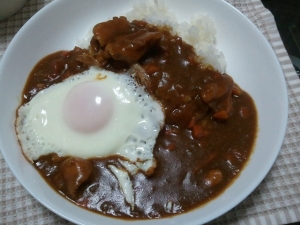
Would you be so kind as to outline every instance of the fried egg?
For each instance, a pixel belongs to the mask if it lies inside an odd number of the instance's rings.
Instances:
[[[145,172],[155,165],[155,160],[153,156],[153,149],[158,134],[164,123],[164,114],[161,105],[127,74],[118,74],[91,66],[88,71],[71,77],[61,82],[39,92],[30,101],[19,108],[17,112],[16,127],[17,135],[22,149],[26,157],[31,161],[38,159],[42,154],[57,153],[61,156],[71,156],[84,158],[99,157],[114,155],[120,155],[128,159],[132,163]]]

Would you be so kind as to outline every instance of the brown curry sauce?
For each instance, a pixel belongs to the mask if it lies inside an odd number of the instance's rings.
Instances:
[[[51,54],[40,61],[34,68],[29,77],[23,93],[24,97],[22,104],[26,103],[39,91],[68,77],[88,69],[92,64],[116,72],[125,72],[134,65],[138,65],[142,70],[138,80],[163,106],[166,118],[165,125],[159,134],[153,152],[158,165],[150,176],[140,172],[131,177],[135,198],[134,211],[125,200],[117,179],[109,169],[107,165],[115,165],[119,168],[123,168],[118,161],[118,156],[111,156],[103,158],[93,158],[86,160],[70,157],[61,157],[56,154],[43,155],[33,163],[36,168],[53,189],[80,206],[106,215],[140,219],[165,217],[173,214],[186,212],[200,206],[221,194],[237,177],[247,162],[254,146],[257,129],[257,112],[252,98],[235,84],[230,76],[214,71],[212,67],[203,65],[198,62],[193,47],[183,42],[180,37],[171,35],[169,29],[156,27],[141,21],[134,21],[129,23],[125,17],[120,17],[104,23],[97,24],[94,29],[94,36],[89,49],[81,49],[77,47],[71,51],[62,51]],[[136,47],[135,51],[130,48],[124,55],[120,55],[120,45],[129,44]],[[102,29],[109,30],[103,37]]]

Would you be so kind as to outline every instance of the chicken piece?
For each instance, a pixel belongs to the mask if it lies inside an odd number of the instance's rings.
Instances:
[[[76,191],[79,187],[81,185],[87,180],[92,172],[92,167],[91,163],[87,160],[81,158],[75,157],[70,157],[65,160],[60,166],[61,176],[68,195],[71,197],[75,197]]]
[[[152,48],[160,41],[163,36],[161,33],[157,32],[150,32],[145,29],[143,29],[135,33],[118,37],[116,38],[115,42],[108,43],[105,49],[112,57],[113,59],[121,61],[126,62],[129,64],[132,64],[138,61],[148,50]]]
[[[100,60],[98,61],[93,57],[89,54],[81,54],[83,55],[79,55],[76,59],[77,61],[81,62],[86,65],[91,66],[101,66],[102,64],[103,62],[103,65],[105,61],[104,60]]]
[[[93,30],[94,36],[99,42],[101,46],[102,47],[106,46],[109,42],[113,41],[114,38],[118,36],[126,34],[130,30],[131,26],[129,22],[126,17],[113,17],[113,20],[108,20],[110,21],[100,23],[94,26]]]
[[[204,87],[201,93],[201,97],[203,101],[207,103],[213,101],[217,100],[221,98],[229,92],[231,93],[232,91],[233,85],[233,81],[231,77],[225,74],[221,74],[215,73],[214,76],[214,78],[212,82],[207,82]]]
[[[150,94],[153,95],[152,91],[151,90],[151,81],[150,77],[140,65],[141,64],[136,63],[132,65],[129,70],[129,73],[134,75],[135,79],[139,82],[138,83],[145,87],[146,91]]]
[[[214,78],[212,82],[207,82],[201,92],[201,98],[209,107],[213,109],[214,113],[213,116],[214,118],[223,120],[228,118],[230,115],[232,111],[232,93],[234,85],[233,79],[228,75],[227,74],[223,74],[215,73]]]

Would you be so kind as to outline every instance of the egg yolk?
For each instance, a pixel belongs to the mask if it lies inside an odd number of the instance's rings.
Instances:
[[[70,91],[66,97],[63,108],[63,117],[66,123],[73,129],[81,133],[91,133],[100,130],[105,126],[106,126],[111,118],[113,111],[113,106],[111,97],[107,91],[103,90],[97,81],[88,81],[80,84],[76,86]]]

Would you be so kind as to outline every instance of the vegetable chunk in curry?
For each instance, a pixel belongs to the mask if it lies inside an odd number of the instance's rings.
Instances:
[[[93,35],[88,49],[83,49],[76,47],[71,51],[60,51],[47,56],[40,61],[34,68],[29,77],[23,93],[24,97],[22,104],[27,102],[40,91],[71,76],[86,70],[91,66],[97,66],[117,73],[126,72],[130,74],[136,74],[135,78],[140,85],[161,104],[165,114],[165,124],[158,135],[153,151],[156,162],[156,167],[148,173],[138,172],[130,176],[135,200],[133,208],[127,201],[117,179],[111,171],[108,165],[113,165],[118,168],[124,167],[118,159],[125,159],[117,155],[84,159],[72,156],[62,157],[55,153],[44,155],[34,161],[34,166],[51,186],[58,192],[78,205],[90,210],[110,216],[115,216],[126,219],[133,218],[142,219],[166,217],[175,213],[181,213],[189,211],[209,201],[222,193],[237,177],[247,162],[255,142],[257,127],[257,112],[252,98],[236,84],[230,76],[214,70],[212,66],[205,65],[200,62],[192,46],[186,43],[178,36],[172,35],[169,28],[155,26],[142,21],[134,21],[130,22],[124,17],[114,17],[113,19],[96,25],[93,30]]]

